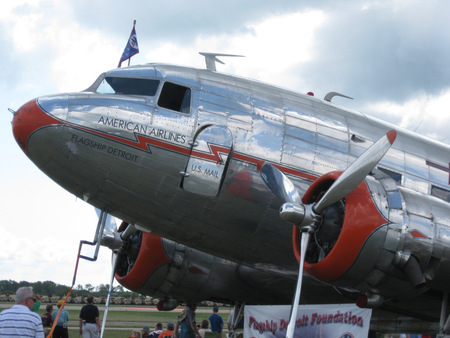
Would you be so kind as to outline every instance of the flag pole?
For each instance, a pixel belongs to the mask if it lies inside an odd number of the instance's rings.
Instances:
[[[127,60],[128,58],[128,66],[130,66],[131,57],[138,53],[139,53],[139,48],[135,30],[136,20],[134,20],[133,25],[133,27],[131,32],[124,50],[120,59],[119,63],[117,67],[120,68],[123,61]]]
[[[134,30],[136,24],[136,20],[134,20],[133,27]],[[131,56],[128,60],[128,66],[130,66]]]

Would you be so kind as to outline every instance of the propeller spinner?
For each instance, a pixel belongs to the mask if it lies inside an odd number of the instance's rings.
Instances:
[[[279,169],[268,163],[264,163],[260,170],[260,174],[266,184],[275,195],[285,202],[280,209],[280,217],[284,220],[294,224],[298,227],[301,232],[300,246],[301,250],[300,255],[299,270],[296,290],[291,310],[291,314],[286,336],[289,338],[294,336],[295,322],[297,314],[302,284],[305,257],[310,236],[316,232],[322,220],[322,216],[325,210],[332,205],[341,200],[356,188],[375,167],[390,148],[395,140],[397,135],[395,130],[391,130],[369,148],[348,167],[330,187],[322,197],[317,202],[305,205],[301,203],[300,196],[294,185]]]

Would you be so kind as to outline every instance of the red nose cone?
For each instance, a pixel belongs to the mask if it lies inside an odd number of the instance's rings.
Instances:
[[[18,144],[25,153],[28,154],[26,146],[27,142],[29,136],[35,128],[34,123],[35,118],[32,117],[36,114],[34,112],[36,104],[36,100],[32,100],[23,105],[15,114],[12,122],[13,134]]]
[[[28,142],[31,135],[37,130],[47,125],[54,124],[59,124],[60,122],[47,114],[41,109],[37,103],[37,99],[35,99],[28,102],[21,107],[19,109],[14,116],[12,123],[13,133],[17,143],[26,154],[29,155],[28,150]]]

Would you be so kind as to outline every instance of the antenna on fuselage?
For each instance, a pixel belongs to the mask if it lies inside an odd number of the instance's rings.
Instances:
[[[325,101],[331,102],[332,98],[336,96],[338,96],[353,100],[353,98],[339,93],[337,92],[330,92],[326,94],[324,98]]]
[[[224,64],[224,62],[223,62],[216,57],[218,56],[237,57],[245,57],[242,55],[236,55],[228,54],[214,53],[200,52],[198,53],[202,55],[206,58],[205,59],[207,70],[214,71],[216,71],[216,62],[218,62],[222,64]]]

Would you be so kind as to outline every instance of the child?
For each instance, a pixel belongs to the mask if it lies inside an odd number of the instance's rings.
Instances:
[[[140,330],[132,330],[132,335],[128,338],[141,338],[141,334]]]
[[[53,323],[52,316],[53,306],[50,304],[49,303],[46,307],[46,313],[44,313],[41,317],[45,336],[47,336],[50,332]]]

